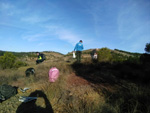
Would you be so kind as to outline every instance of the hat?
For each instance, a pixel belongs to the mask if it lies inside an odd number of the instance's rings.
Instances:
[[[79,42],[83,42],[81,39]]]

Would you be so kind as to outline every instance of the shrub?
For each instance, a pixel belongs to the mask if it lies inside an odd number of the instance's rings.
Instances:
[[[38,56],[34,53],[30,53],[29,52],[28,57],[31,57],[36,58]]]
[[[109,95],[105,94],[109,97],[106,97],[106,102],[110,104],[109,105],[113,107],[117,112],[118,113],[149,113],[149,107],[150,103],[149,100],[150,102],[149,95],[149,88],[147,87],[137,86],[134,84],[130,83],[125,86],[129,88],[125,88],[125,87],[118,90],[117,92],[108,94]]]
[[[15,62],[16,58],[12,53],[6,52],[6,54],[5,52],[3,56],[0,56],[0,64],[2,69],[11,68],[12,68]]]
[[[127,60],[125,61],[126,63],[135,64],[140,64],[140,58],[136,56],[129,56]]]
[[[128,58],[128,57],[119,53],[112,52],[112,57],[111,61],[120,63],[127,60]]]
[[[20,61],[17,61],[14,65],[15,68],[18,68],[22,66],[27,66],[28,64],[24,62]]]
[[[111,52],[111,50],[107,48],[103,48],[99,50],[98,53],[98,61],[101,62],[107,62],[111,61],[112,57]]]
[[[150,53],[150,43],[147,43],[145,49],[146,52],[149,53]]]

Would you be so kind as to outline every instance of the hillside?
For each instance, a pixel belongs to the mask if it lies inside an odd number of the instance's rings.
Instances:
[[[30,56],[26,55],[22,57],[17,57],[22,61],[26,62],[29,66],[24,66],[17,69],[6,69],[0,71],[0,84],[8,84],[22,88],[26,87],[30,87],[31,89],[24,93],[19,92],[18,94],[5,101],[0,104],[0,113],[25,113],[29,112],[36,113],[48,113],[52,112],[57,113],[139,113],[150,113],[150,105],[149,76],[150,68],[149,63],[145,64],[140,63],[132,59],[119,62],[92,62],[90,53],[93,49],[83,51],[82,60],[82,64],[76,64],[74,59],[72,57],[72,53],[65,55],[55,52],[43,52],[46,56],[47,59],[42,63],[37,65],[35,63],[36,57],[30,53]],[[50,83],[48,80],[48,72],[51,67],[57,67],[60,72],[60,76],[55,83]],[[32,101],[28,103],[23,103],[19,101],[19,96],[35,96],[39,98],[36,101]],[[112,55],[118,58],[118,54],[122,58],[126,57],[134,56],[134,54],[129,54],[126,52],[120,52],[113,50],[111,50]],[[35,68],[36,72],[36,77],[25,77],[25,70],[30,67]]]

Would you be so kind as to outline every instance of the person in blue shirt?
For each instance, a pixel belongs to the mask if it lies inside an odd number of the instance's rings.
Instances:
[[[76,45],[74,49],[75,52],[76,50],[76,54],[77,58],[76,56],[77,60],[77,63],[80,63],[81,62],[81,58],[82,50],[84,49],[83,45],[83,41],[81,39]]]

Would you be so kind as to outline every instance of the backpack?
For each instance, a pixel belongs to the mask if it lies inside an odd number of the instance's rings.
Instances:
[[[35,76],[35,69],[33,68],[29,68],[25,71],[26,77],[29,77],[31,75]]]
[[[55,67],[54,67],[50,69],[49,72],[49,80],[50,82],[54,82],[58,79],[59,75],[59,70]]]
[[[0,86],[0,100],[6,100],[11,97],[15,95],[16,93],[17,95],[17,88],[10,85],[8,85],[4,84]]]
[[[45,54],[41,53],[40,56],[41,56],[43,61],[47,59],[46,58]]]

